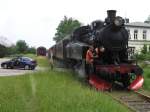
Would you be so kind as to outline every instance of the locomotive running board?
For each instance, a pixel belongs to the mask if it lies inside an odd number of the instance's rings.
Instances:
[[[104,91],[105,90],[111,90],[112,86],[112,84],[108,82],[107,82],[104,80],[95,75],[90,75],[89,79],[89,83],[95,88],[96,88],[96,90]]]
[[[135,80],[132,82],[128,88],[130,90],[135,90],[133,91],[137,90],[142,87],[143,83],[144,83],[144,79],[142,75],[137,75]]]

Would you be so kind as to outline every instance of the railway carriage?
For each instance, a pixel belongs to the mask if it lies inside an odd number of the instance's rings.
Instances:
[[[41,46],[42,47],[38,47],[37,50],[37,56],[46,56],[46,54],[47,52],[45,47]]]

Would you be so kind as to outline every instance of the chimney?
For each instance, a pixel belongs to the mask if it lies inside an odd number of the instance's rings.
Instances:
[[[109,24],[113,22],[116,16],[116,10],[107,10],[107,18],[105,20],[106,23]]]
[[[112,18],[112,19],[116,17],[116,10],[107,10],[107,18]]]
[[[124,21],[125,19],[125,23],[129,23],[129,18],[125,18]]]

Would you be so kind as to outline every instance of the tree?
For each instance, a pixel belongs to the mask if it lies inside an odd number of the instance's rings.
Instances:
[[[28,49],[28,47],[27,43],[23,40],[18,40],[16,43],[16,49],[18,52],[19,53],[26,53]]]
[[[36,48],[34,47],[29,47],[27,52],[32,54],[36,54]]]
[[[5,56],[7,52],[7,48],[4,46],[0,44],[0,58],[4,57]]]
[[[145,54],[147,53],[147,45],[145,43],[141,51],[144,55]]]
[[[67,18],[65,15],[62,21],[61,21],[56,29],[58,31],[55,33],[55,37],[53,39],[57,42],[61,40],[66,36],[70,34],[77,28],[81,26],[81,23],[79,21],[72,18]]]
[[[7,47],[7,55],[10,55],[17,54],[17,52],[16,45],[12,45],[9,47]]]
[[[145,21],[145,23],[150,23],[150,14]]]
[[[147,19],[147,21],[150,21],[150,14]]]

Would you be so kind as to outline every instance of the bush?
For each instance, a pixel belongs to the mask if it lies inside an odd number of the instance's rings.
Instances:
[[[147,54],[140,53],[142,54],[135,54],[135,57],[139,60],[150,60],[150,53],[145,53]]]
[[[36,48],[34,47],[30,47],[29,49],[28,47],[27,53],[34,54],[36,54]]]
[[[7,52],[7,48],[5,46],[1,45],[0,46],[0,58],[4,57],[5,56]]]
[[[145,43],[141,51],[141,53],[146,54],[148,52],[147,49],[147,45]]]
[[[12,45],[13,46],[7,47],[7,56],[15,54],[17,54],[16,46]]]

